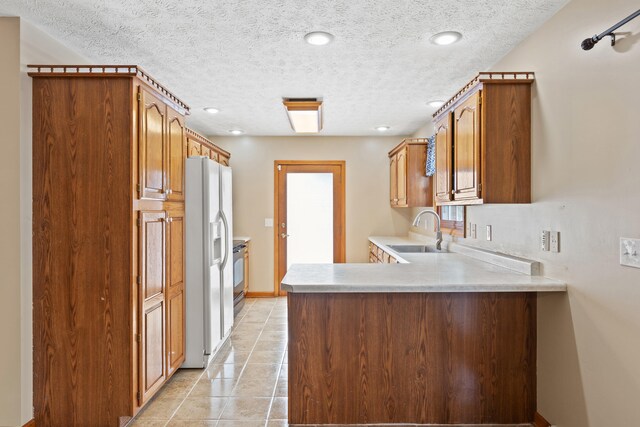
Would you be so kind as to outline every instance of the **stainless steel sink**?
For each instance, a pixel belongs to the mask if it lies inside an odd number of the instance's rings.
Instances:
[[[388,245],[389,248],[399,253],[440,253],[447,252],[444,250],[439,250],[433,245]]]

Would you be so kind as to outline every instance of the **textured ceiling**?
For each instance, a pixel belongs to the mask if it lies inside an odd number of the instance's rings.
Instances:
[[[239,0],[233,1],[165,0],[1,0],[0,13],[20,16],[97,63],[139,64],[193,108],[187,124],[208,135],[227,134],[228,129],[239,128],[253,135],[292,135],[282,104],[282,97],[322,97],[324,101],[324,135],[375,135],[375,126],[390,125],[392,135],[412,134],[434,110],[424,103],[432,99],[446,99],[478,72],[487,69],[564,5],[567,0],[308,0]],[[455,29],[463,34],[463,39],[455,45],[444,47],[431,44],[428,40],[433,33]],[[303,39],[304,34],[315,29],[335,34],[334,43],[322,47],[307,45]],[[222,112],[215,116],[201,110],[206,106],[217,106]]]

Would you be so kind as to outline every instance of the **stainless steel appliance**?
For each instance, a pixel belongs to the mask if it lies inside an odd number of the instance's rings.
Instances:
[[[204,368],[229,335],[234,321],[233,302],[232,229],[231,169],[214,162],[205,157],[191,157],[186,160],[186,181],[185,204],[186,234],[186,356],[183,368]]]
[[[234,316],[237,315],[244,305],[245,269],[245,254],[247,246],[245,240],[233,240],[233,292]]]

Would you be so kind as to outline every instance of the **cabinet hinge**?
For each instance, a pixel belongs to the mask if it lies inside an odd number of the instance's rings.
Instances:
[[[141,399],[141,393],[139,392],[137,392],[136,395],[138,401],[142,400]]]
[[[478,185],[478,192],[481,192],[482,190],[482,185],[480,182]]]
[[[140,193],[141,191],[141,185],[139,184],[137,184],[136,187],[137,192]]]
[[[142,283],[141,278],[141,276],[137,276],[136,278],[136,282],[137,284],[141,284]]]
[[[136,222],[138,226],[141,226],[142,224],[142,222],[140,218],[138,218]]]
[[[277,167],[278,171],[281,171],[282,169],[282,165],[278,165]]]
[[[141,336],[140,334],[136,334],[136,337],[135,338],[137,343],[141,342]]]
[[[137,95],[137,100],[140,101],[142,100],[142,95],[143,94],[139,93]]]

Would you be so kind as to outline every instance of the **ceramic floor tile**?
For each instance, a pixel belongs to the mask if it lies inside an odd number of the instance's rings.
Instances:
[[[257,364],[247,364],[243,373],[243,378],[249,377],[250,378],[268,378],[276,380],[281,369],[281,363],[265,364]]]
[[[226,398],[213,397],[189,396],[184,401],[176,413],[174,418],[178,420],[217,420],[220,416],[227,400]]]
[[[282,363],[284,356],[284,351],[253,351],[247,362],[247,363],[252,364],[258,363],[263,364],[278,364]]]
[[[182,402],[183,398],[179,397],[180,398],[157,398],[148,403],[147,405],[137,417],[137,419],[142,420],[154,419],[159,420],[166,420],[170,419],[174,412]]]
[[[211,364],[244,364],[248,359],[251,352],[249,351],[243,351],[232,349],[230,350],[218,355],[212,360]]]
[[[219,424],[217,420],[181,420],[175,419],[170,421],[167,425],[167,427],[215,427]]]
[[[266,426],[267,427],[288,427],[288,425],[289,425],[287,420],[269,420]]]
[[[271,409],[269,415],[269,419],[287,420],[288,416],[288,412],[287,411],[288,407],[287,402],[288,404],[288,397],[275,397],[271,405]]]
[[[248,376],[240,379],[232,391],[232,396],[253,397],[269,397],[273,395],[276,383],[276,379],[272,378],[265,378],[252,376]]]
[[[265,422],[263,421],[252,420],[248,421],[234,420],[220,420],[218,423],[218,427],[265,427]]]
[[[232,379],[238,379],[243,371],[244,365],[240,364],[211,364],[207,369],[205,373],[202,378],[206,378],[213,379],[217,378]]]
[[[288,381],[285,380],[281,378],[279,378],[277,382],[274,396],[279,397],[287,397],[288,395]]]
[[[269,340],[278,341],[287,341],[288,335],[287,331],[279,331],[267,330],[263,330],[263,331],[259,337],[260,342],[261,341]]]
[[[287,341],[271,340],[259,340],[255,344],[254,351],[285,351],[287,347]]]
[[[215,379],[203,378],[196,384],[189,395],[190,396],[221,397],[231,396],[234,388],[237,382],[235,379]]]
[[[222,420],[266,420],[268,414],[271,398],[241,397],[231,397],[229,400],[220,418]]]
[[[166,420],[141,419],[140,419],[135,419],[131,425],[130,423],[130,427],[164,427],[168,421],[168,419]]]

